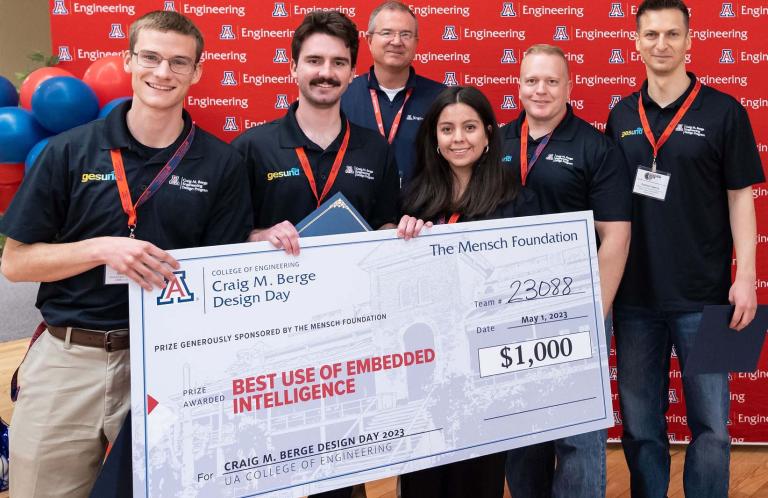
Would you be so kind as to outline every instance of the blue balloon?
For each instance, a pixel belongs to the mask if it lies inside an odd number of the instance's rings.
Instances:
[[[41,126],[30,112],[22,108],[16,107],[1,107],[0,112],[0,163],[22,163],[33,146],[38,142],[50,134]]]
[[[106,117],[114,108],[126,101],[131,100],[131,97],[120,97],[110,101],[103,106],[99,112],[97,119],[102,119]]]
[[[74,77],[61,76],[51,78],[42,82],[32,95],[31,104],[33,114],[45,128],[55,133],[59,133],[69,129],[86,123],[96,118],[99,108],[97,97],[91,88],[84,82]]]
[[[19,101],[19,96],[18,92],[12,83],[7,79],[1,76],[0,77],[0,107],[13,106],[17,106]]]
[[[29,152],[26,158],[25,163],[25,174],[29,172],[36,160],[39,155],[48,143],[48,138],[45,138],[33,146]]]

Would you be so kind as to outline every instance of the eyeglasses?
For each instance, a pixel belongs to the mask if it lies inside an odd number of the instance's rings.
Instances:
[[[154,68],[159,67],[164,60],[168,62],[170,70],[175,73],[183,75],[188,75],[194,72],[196,65],[192,60],[185,57],[176,56],[178,57],[165,58],[154,52],[143,50],[138,51],[140,52],[130,52],[137,57],[137,61],[139,65],[145,68]]]
[[[372,34],[376,34],[386,40],[393,40],[397,36],[399,36],[400,40],[404,42],[408,42],[416,38],[416,33],[409,31],[382,30],[377,32],[372,32]]]

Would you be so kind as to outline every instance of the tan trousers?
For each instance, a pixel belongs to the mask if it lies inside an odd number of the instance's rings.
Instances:
[[[69,344],[44,332],[32,346],[19,370],[19,384],[21,389],[15,405],[10,431],[10,494],[11,498],[88,497],[102,462],[108,442],[114,441],[130,406],[130,363],[128,350],[108,353],[102,349]]]

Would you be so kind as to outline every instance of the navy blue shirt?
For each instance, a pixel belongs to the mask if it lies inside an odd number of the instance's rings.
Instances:
[[[131,136],[126,123],[126,114],[131,105],[130,101],[114,109],[105,120],[97,120],[52,137],[21,186],[6,214],[0,221],[0,232],[22,243],[70,243],[103,236],[128,236],[127,216],[122,209],[110,155],[110,149],[120,148],[132,197],[134,203],[186,137],[192,125],[189,115],[184,111],[184,128],[175,143],[164,149],[152,149],[141,145]],[[235,149],[197,127],[191,147],[171,176],[148,201],[138,208],[137,238],[148,241],[165,250],[245,241],[252,225],[247,176],[242,158]],[[104,285],[104,265],[60,281],[41,283],[36,304],[48,324],[100,330],[128,328],[128,294],[126,285]]]
[[[741,189],[765,180],[752,129],[746,111],[734,98],[710,87],[702,86],[700,92],[667,141],[660,149],[657,159],[657,169],[671,174],[664,202],[634,193],[632,235],[629,256],[624,276],[615,301],[617,305],[641,306],[659,310],[698,312],[707,304],[726,304],[731,281],[731,262],[733,245],[730,227],[727,191]],[[644,107],[654,136],[658,139],[695,85],[695,75],[688,73],[691,80],[689,87],[676,101],[662,109],[648,95],[646,81],[640,90],[620,101],[610,113],[606,133],[616,139],[625,156],[629,173],[633,182],[638,166],[651,167],[653,150],[643,132],[638,112],[638,97],[642,95]]]
[[[369,72],[355,78],[342,97],[342,109],[351,122],[379,133],[369,89],[376,90],[386,137],[389,137],[390,130],[395,117],[403,105],[407,91],[412,88],[412,93],[403,110],[401,121],[392,145],[403,186],[410,179],[415,163],[415,142],[418,129],[427,111],[439,93],[446,87],[442,84],[417,75],[412,67],[404,89],[399,92],[392,102],[380,87],[372,66]]]
[[[315,177],[318,195],[322,193],[346,130],[346,117],[341,113],[342,128],[335,140],[325,149],[312,142],[303,132],[296,121],[295,112],[299,105],[296,101],[283,118],[249,129],[236,138],[232,143],[246,158],[253,201],[253,210],[256,228],[268,228],[286,219],[294,225],[318,208],[318,204],[296,154],[296,147],[303,147]],[[399,191],[398,173],[391,150],[385,139],[377,133],[350,123],[350,139],[337,178],[324,200],[341,191],[373,229],[377,229],[388,223],[397,223]]]
[[[536,192],[544,214],[592,210],[596,221],[631,221],[631,199],[626,166],[622,154],[612,141],[585,121],[576,116],[569,104],[564,119],[555,129],[549,142],[532,168],[528,171],[526,186]],[[503,162],[513,168],[516,174],[520,176],[520,132],[525,115],[524,111],[518,118],[501,128]],[[535,140],[526,136],[528,143],[528,161],[532,156],[541,139]]]

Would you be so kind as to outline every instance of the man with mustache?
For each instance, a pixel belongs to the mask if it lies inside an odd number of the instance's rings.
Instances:
[[[394,228],[398,214],[399,181],[394,157],[385,139],[375,132],[350,123],[340,108],[340,99],[353,78],[359,44],[357,28],[344,14],[334,11],[309,13],[295,32],[291,44],[292,57],[291,74],[297,81],[300,95],[283,118],[246,131],[232,142],[242,152],[248,164],[255,222],[249,241],[267,241],[293,255],[299,255],[299,235],[294,225],[316,209],[323,201],[341,191],[373,228]]]
[[[316,11],[307,15],[295,32],[291,44],[291,74],[297,81],[300,95],[283,118],[246,131],[232,142],[246,157],[253,197],[254,229],[249,236],[249,241],[267,241],[291,255],[299,255],[299,235],[294,225],[312,212],[325,200],[341,191],[373,228],[394,228],[398,218],[399,179],[394,157],[386,140],[374,131],[350,123],[340,107],[340,100],[353,78],[359,43],[357,26],[342,13],[335,11]],[[318,495],[324,498],[349,498],[353,489],[348,487]]]
[[[412,66],[418,43],[418,26],[416,17],[408,6],[398,1],[386,1],[374,9],[370,16],[367,36],[368,46],[374,62],[368,73],[355,78],[342,99],[342,108],[352,122],[379,132],[392,145],[403,185],[410,178],[415,158],[415,145],[416,134],[426,112],[436,97],[443,89],[445,85],[416,74]]]

